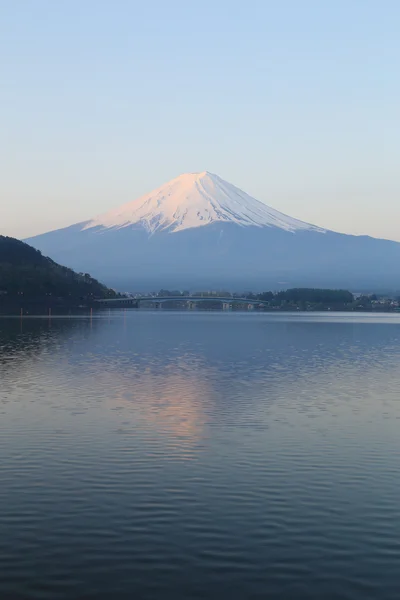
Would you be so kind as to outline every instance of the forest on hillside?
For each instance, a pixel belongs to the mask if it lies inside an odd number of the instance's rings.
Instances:
[[[46,302],[47,305],[60,304],[73,306],[92,303],[95,299],[112,298],[117,296],[116,292],[108,288],[86,273],[77,273],[70,269],[56,263],[49,258],[45,257],[38,251],[25,243],[10,237],[0,236],[0,304],[5,305],[17,303],[22,306],[31,303],[41,303]]]

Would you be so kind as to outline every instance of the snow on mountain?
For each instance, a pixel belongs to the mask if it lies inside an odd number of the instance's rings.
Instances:
[[[205,171],[206,172],[183,174],[146,195],[97,217],[85,224],[84,229],[99,227],[107,229],[112,228],[122,228],[140,223],[150,233],[168,229],[170,233],[220,222],[228,222],[243,226],[274,227],[288,231],[309,230],[324,232],[324,230],[287,216],[269,207],[218,176]]]

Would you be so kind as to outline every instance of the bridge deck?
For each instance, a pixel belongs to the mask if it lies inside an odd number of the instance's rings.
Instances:
[[[264,301],[238,297],[229,297],[195,296],[173,296],[155,297],[151,296],[149,297],[127,298],[122,298],[98,300],[101,303],[127,304],[138,303],[162,303],[170,301],[175,302],[181,301],[184,302],[219,302],[233,304],[242,304],[263,305],[267,303]]]

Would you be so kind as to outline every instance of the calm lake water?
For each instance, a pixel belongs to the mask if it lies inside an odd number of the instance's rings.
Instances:
[[[0,319],[0,599],[158,599],[225,598],[398,600],[400,593],[400,317],[338,314],[310,315],[229,313],[117,311],[92,318]]]

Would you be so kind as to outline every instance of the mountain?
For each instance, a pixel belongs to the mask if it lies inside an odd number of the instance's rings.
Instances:
[[[181,175],[150,193],[90,220],[28,239],[29,243],[54,259],[78,270],[88,270],[109,284],[127,290],[148,290],[163,287],[184,288],[273,289],[302,286],[323,287],[344,287],[356,290],[399,289],[400,243],[363,236],[346,235],[323,229],[292,218],[269,207],[214,174],[203,172]]]
[[[216,175],[207,172],[184,174],[150,193],[107,213],[101,215],[85,224],[83,230],[99,227],[103,229],[128,227],[139,223],[150,234],[167,230],[171,233],[209,225],[213,223],[232,223],[240,226],[275,227],[288,231],[307,230],[323,231],[323,230],[287,216],[267,206]]]
[[[57,302],[73,305],[91,301],[95,298],[113,298],[117,294],[86,274],[79,274],[66,267],[61,266],[43,255],[37,250],[27,244],[13,238],[0,236],[0,304],[15,304],[18,300],[18,305],[29,303],[41,303],[45,300],[47,305]]]

